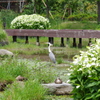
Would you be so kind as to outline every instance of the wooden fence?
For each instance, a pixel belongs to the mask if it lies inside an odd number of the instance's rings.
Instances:
[[[80,47],[81,49],[82,45],[82,38],[89,38],[89,42],[88,44],[92,43],[91,42],[91,38],[100,38],[100,30],[77,30],[67,29],[57,30],[53,29],[47,30],[33,29],[5,29],[5,31],[6,31],[8,35],[13,37],[13,42],[17,42],[17,37],[19,36],[23,36],[27,37],[25,39],[25,43],[29,43],[28,37],[31,36],[29,37],[33,36],[37,38],[36,43],[37,41],[38,46],[40,44],[39,41],[39,37],[48,37],[49,40],[48,41],[52,43],[54,42],[54,39],[52,38],[56,37],[60,37],[61,39],[61,46],[64,46],[64,38],[73,38],[73,47],[76,47],[76,38],[79,38],[79,42],[78,47]]]

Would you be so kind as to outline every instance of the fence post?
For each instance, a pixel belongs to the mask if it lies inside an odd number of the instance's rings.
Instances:
[[[13,38],[13,42],[17,42],[17,36],[12,36]]]
[[[73,47],[74,47],[78,46],[76,44],[76,38],[73,38]]]
[[[79,38],[79,41],[78,48],[82,48],[82,38]]]
[[[54,38],[52,37],[48,37],[48,42],[52,43],[53,45],[54,43]]]
[[[29,43],[28,38],[28,36],[26,36],[25,39],[26,39],[25,43]]]
[[[91,46],[92,42],[91,43],[91,38],[89,38],[89,41],[88,46]]]
[[[55,38],[51,37],[51,43],[54,44],[54,39]]]
[[[61,42],[60,46],[63,47],[65,47],[64,43],[64,39],[65,38],[61,37]]]
[[[36,38],[36,45],[39,46],[40,46],[39,37],[38,35]]]

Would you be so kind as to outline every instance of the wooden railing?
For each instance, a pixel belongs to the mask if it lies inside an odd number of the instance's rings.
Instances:
[[[24,2],[26,0],[0,0],[0,2]]]
[[[53,29],[47,30],[33,29],[5,29],[5,31],[6,31],[8,35],[13,37],[13,42],[17,42],[17,36],[25,36],[25,38],[26,36],[25,43],[29,43],[28,37],[30,36],[34,36],[37,37],[37,44],[41,44],[39,42],[39,37],[47,37],[49,38],[49,42],[53,43],[54,40],[52,39],[55,37],[61,37],[61,46],[64,46],[64,39],[62,38],[73,38],[73,47],[76,47],[76,38],[79,38],[79,42],[78,47],[82,47],[82,38],[89,38],[89,45],[91,42],[91,38],[100,38],[100,30],[75,30],[67,29],[57,30]]]

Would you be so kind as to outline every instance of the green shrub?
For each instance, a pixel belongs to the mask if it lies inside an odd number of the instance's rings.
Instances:
[[[5,41],[7,41],[7,34],[4,30],[0,29],[0,42]]]
[[[67,19],[70,21],[85,21],[83,20],[88,21],[96,21],[97,19],[97,15],[95,14],[91,15],[87,14],[78,14],[76,15],[70,15]]]
[[[4,9],[0,11],[0,19],[3,25],[3,22],[7,23],[6,24],[6,28],[10,28],[10,24],[13,19],[17,16],[18,16],[18,14],[11,10],[4,10]]]
[[[29,14],[27,15],[32,14],[33,14],[34,3],[33,5],[33,3],[29,3],[26,5],[24,5],[24,8],[22,13],[20,14],[24,14],[22,15],[27,14]]]
[[[0,100],[44,100],[44,96],[46,92],[42,86],[40,85],[38,81],[34,80],[34,81],[29,80],[24,83],[23,84],[19,82],[20,83],[13,83],[13,85],[9,87],[11,88],[7,89],[4,93],[4,95],[3,99]]]
[[[80,14],[76,15],[70,15],[68,18],[68,20],[73,21],[78,21],[82,20],[83,17],[87,16],[87,14]]]
[[[73,91],[74,96],[74,100],[100,100],[100,40],[98,39],[95,45],[94,43],[93,45],[87,48],[89,49],[85,52],[81,51],[81,54],[76,56],[75,56],[71,69],[70,81],[74,88]]]
[[[18,29],[46,29],[50,27],[50,24],[48,19],[44,18],[44,17],[37,14],[33,14],[31,15],[22,15],[15,18],[11,23],[11,28]]]

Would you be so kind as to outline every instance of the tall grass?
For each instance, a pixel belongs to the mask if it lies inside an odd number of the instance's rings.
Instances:
[[[6,59],[2,59],[0,63],[0,83],[5,82],[9,82],[13,84],[9,85],[8,86],[5,90],[3,94],[0,95],[0,100],[44,100],[44,97],[46,93],[46,89],[45,89],[39,84],[45,83],[49,83],[54,82],[55,77],[57,77],[56,71],[55,73],[52,69],[51,71],[51,63],[41,62],[38,60],[29,60],[25,59],[9,58],[4,58]],[[20,75],[28,79],[24,82],[18,82],[16,81],[16,77]]]
[[[45,94],[46,94],[46,90],[42,87],[38,81],[34,80],[33,81],[31,80],[26,81],[28,82],[22,83],[18,83],[16,82],[11,85],[13,86],[9,86],[9,90],[8,88],[4,93],[4,95],[3,99],[0,100],[44,100]]]
[[[47,63],[40,63],[39,66],[37,64],[35,68],[34,66],[32,73],[34,73],[34,75],[32,75],[33,80],[34,79],[37,78],[40,83],[49,83],[54,82],[54,81],[57,76],[57,72],[54,71],[52,65],[51,67],[51,63],[45,64]],[[44,67],[43,68],[43,66],[44,66]]]
[[[15,59],[9,58],[10,59],[6,58],[8,59],[4,58],[6,59],[0,62],[0,81],[6,81],[4,80],[8,81],[11,80],[11,81],[15,80],[15,78],[19,75],[25,76],[26,77],[28,73],[28,68],[26,66],[25,62],[18,62],[18,60],[14,58]]]
[[[40,83],[45,83],[43,82],[47,83],[52,82],[56,76],[56,72],[53,72],[55,71],[49,69],[49,68],[51,65],[50,63],[46,63],[46,62],[43,63],[38,60],[29,60],[25,59],[9,58],[8,60],[8,58],[4,60],[1,60],[0,65],[0,81],[6,81],[4,80],[9,81],[14,81],[16,77],[20,75],[27,78],[28,79],[33,79],[31,80],[35,79],[39,80]]]

